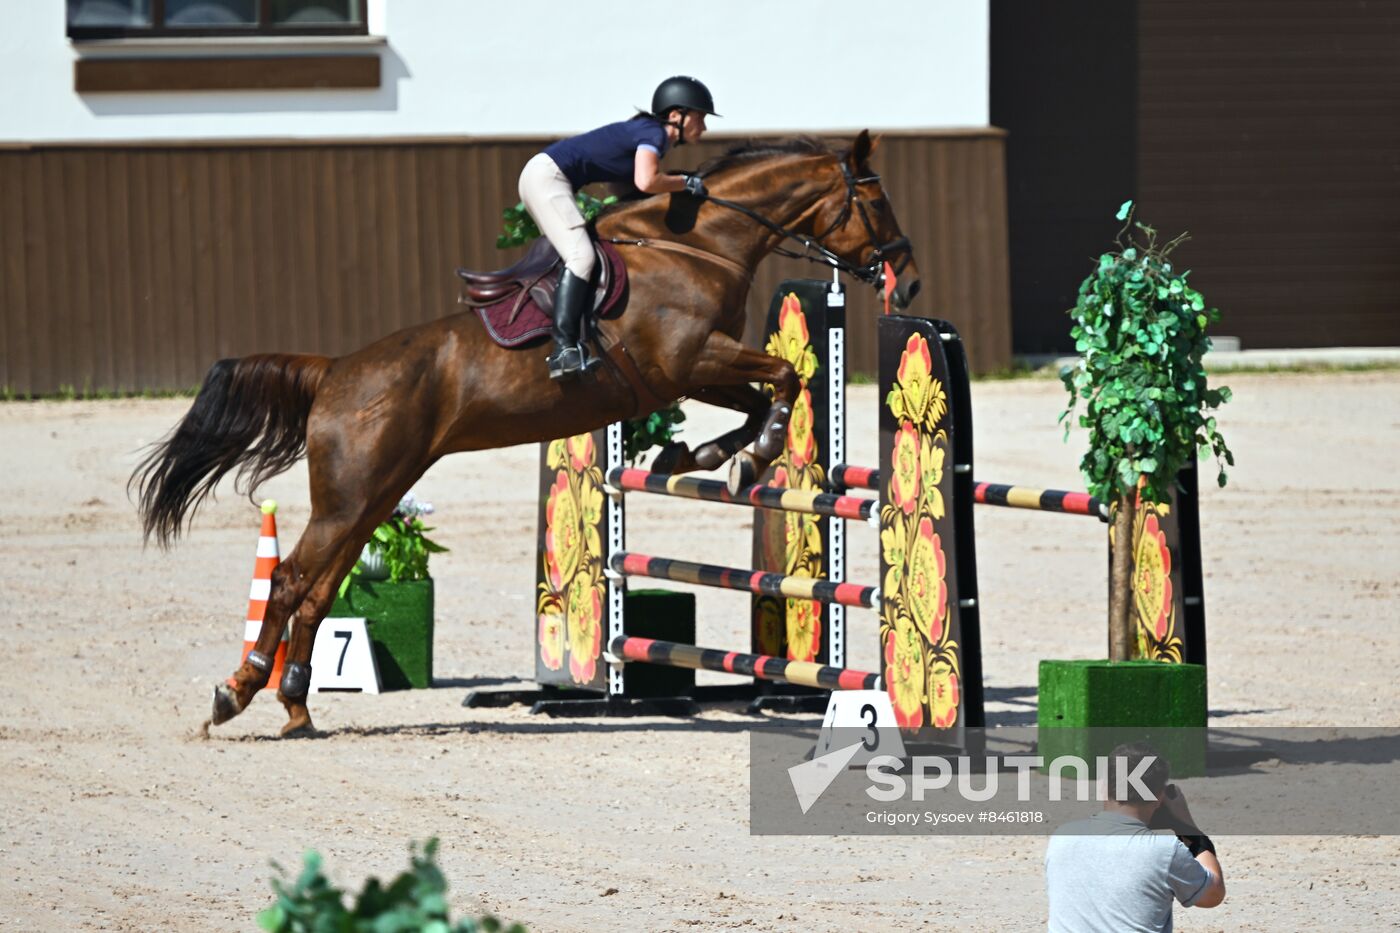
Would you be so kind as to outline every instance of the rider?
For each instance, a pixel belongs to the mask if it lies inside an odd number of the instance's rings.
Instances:
[[[630,182],[647,194],[684,191],[697,198],[706,195],[704,184],[698,175],[662,174],[658,161],[671,146],[697,142],[706,130],[706,115],[716,115],[710,91],[694,77],[676,76],[663,81],[654,91],[650,111],[555,143],[526,163],[519,180],[519,193],[526,209],[564,261],[554,299],[553,335],[555,350],[547,359],[550,377],[557,380],[593,369],[600,361],[590,358],[580,340],[580,323],[591,292],[590,280],[595,266],[594,248],[574,196],[580,187],[595,182]]]

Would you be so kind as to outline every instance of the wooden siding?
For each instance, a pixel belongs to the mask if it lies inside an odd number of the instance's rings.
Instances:
[[[1219,332],[1241,336],[1245,348],[1400,344],[1400,125],[1400,3],[1395,0],[1237,0],[1139,0],[1139,189],[1142,217],[1167,233],[1189,230],[1193,238],[1179,250],[1181,264],[1195,269],[1191,280],[1225,313]]]
[[[172,92],[317,88],[379,88],[381,75],[380,57],[376,55],[301,55],[255,56],[239,55],[190,58],[81,58],[74,62],[74,90],[79,93],[123,92],[160,93]]]
[[[454,266],[497,267],[514,257],[495,248],[502,207],[515,203],[518,171],[542,139],[36,147],[0,150],[0,386],[24,395],[76,390],[126,391],[193,388],[216,359],[275,349],[342,355],[400,327],[457,311]],[[978,370],[1005,366],[1010,358],[1003,153],[1000,133],[890,133],[876,159],[902,226],[913,240],[924,286],[914,311],[951,320],[966,334]],[[854,289],[848,342],[852,369],[874,373],[876,300],[868,289]],[[760,269],[750,298],[750,340],[756,340],[772,289],[785,276],[823,276],[819,267],[773,258]],[[720,140],[670,155],[668,168],[692,165],[725,148]]]
[[[1236,0],[1081,0],[1069,6],[993,0],[991,7],[991,119],[1009,132],[1007,146],[1013,345],[1017,353],[1068,351],[1073,347],[1064,311],[1074,303],[1077,287],[1118,230],[1113,214],[1121,200],[1137,198],[1140,218],[1169,237],[1188,230],[1192,238],[1175,253],[1179,265],[1193,269],[1192,280],[1224,314],[1216,333],[1240,337],[1245,348],[1400,345],[1400,42],[1400,0]]]
[[[1073,351],[1067,310],[1075,304],[1078,287],[1116,232],[1113,213],[1135,191],[1136,93],[1135,3],[1130,0],[1076,0],[1071,4],[994,0],[990,7],[990,106],[992,123],[1008,131],[1006,150],[1013,349],[1016,353],[1037,354]]]

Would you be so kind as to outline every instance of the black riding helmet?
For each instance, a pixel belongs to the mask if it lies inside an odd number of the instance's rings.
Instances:
[[[715,110],[712,95],[705,85],[693,77],[675,76],[664,80],[656,89],[652,97],[651,112],[659,117],[664,116],[666,112],[675,109],[692,110],[719,117]]]

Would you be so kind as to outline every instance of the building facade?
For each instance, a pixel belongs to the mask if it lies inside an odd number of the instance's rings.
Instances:
[[[566,3],[471,4],[444,0],[72,0],[67,4],[26,4],[0,36],[5,86],[24,90],[0,101],[0,385],[15,393],[192,388],[215,359],[273,350],[343,354],[395,329],[458,311],[454,266],[497,267],[515,257],[494,247],[502,209],[515,204],[519,167],[552,139],[630,115],[668,74],[694,73],[710,85],[721,113],[704,145],[668,153],[666,169],[690,168],[738,140],[811,133],[840,140],[866,127],[883,134],[878,166],[922,273],[924,289],[914,312],[952,320],[966,334],[978,368],[1004,367],[1011,355],[1003,133],[988,125],[988,3],[956,0],[888,4],[879,23],[852,23],[846,4],[756,4],[719,0],[698,13],[632,0],[589,9]],[[874,371],[874,297],[853,284],[850,359],[855,370]],[[750,299],[750,322],[757,322],[781,277],[826,275],[819,267],[772,259],[761,268]]]

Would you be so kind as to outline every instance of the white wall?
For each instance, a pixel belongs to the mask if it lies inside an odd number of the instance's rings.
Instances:
[[[988,123],[988,0],[894,0],[870,7],[834,0],[712,0],[704,4],[623,0],[588,5],[567,0],[370,0],[370,24],[387,42],[367,47],[381,54],[383,81],[378,91],[293,91],[76,95],[73,89],[74,48],[65,36],[64,5],[60,0],[24,0],[23,12],[7,11],[0,45],[0,142],[49,142],[115,139],[468,136],[567,133],[625,117],[636,106],[646,107],[654,84],[672,73],[693,74],[709,84],[723,118],[710,121],[711,130],[747,132],[819,129],[977,127]],[[536,50],[528,62],[520,52],[527,42]],[[187,55],[198,51],[186,44],[170,50]]]

